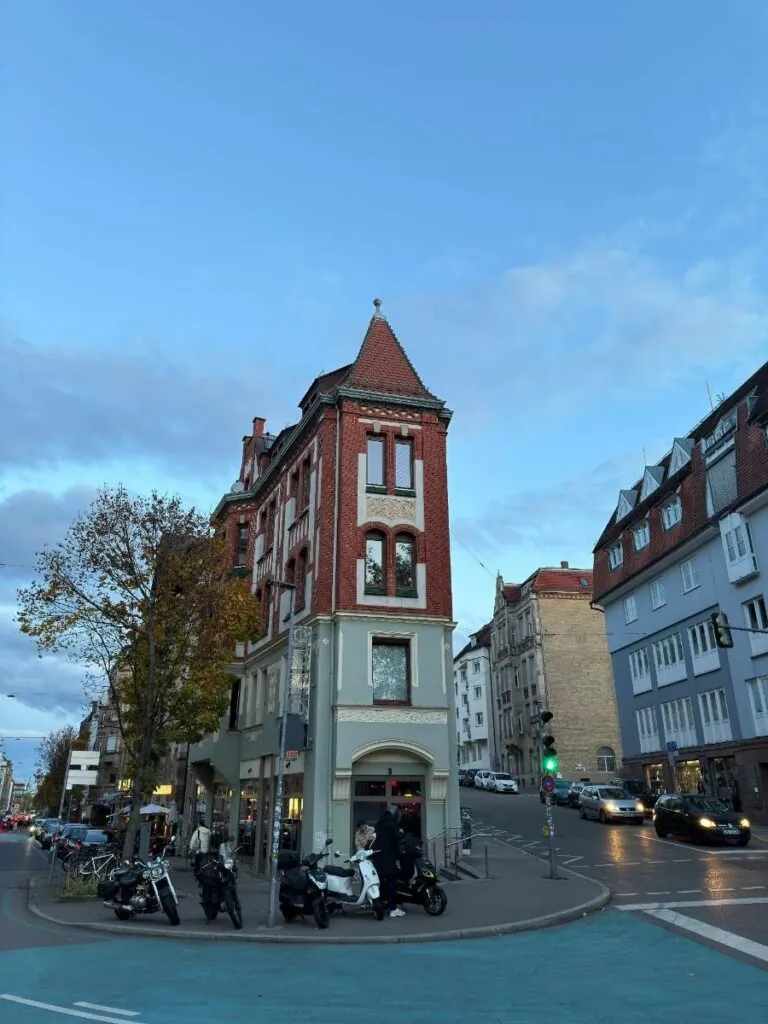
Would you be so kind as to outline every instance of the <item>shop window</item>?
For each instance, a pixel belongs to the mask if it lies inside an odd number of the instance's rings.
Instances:
[[[395,548],[395,560],[396,592],[398,596],[415,596],[416,592],[415,563],[415,541],[410,535],[402,534],[396,537]]]
[[[378,532],[371,532],[366,537],[365,562],[365,593],[370,594],[386,594],[385,556],[385,540],[384,535]]]
[[[394,641],[387,639],[375,639],[372,646],[372,674],[374,703],[390,703],[405,704],[410,703],[410,685],[411,681],[410,662],[410,645],[408,641]]]
[[[391,787],[391,796],[410,799],[422,795],[422,782],[419,778],[409,780],[392,780]]]
[[[387,785],[385,781],[369,781],[355,781],[355,795],[359,797],[385,797]]]

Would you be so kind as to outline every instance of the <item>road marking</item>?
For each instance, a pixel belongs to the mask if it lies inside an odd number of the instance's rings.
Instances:
[[[756,886],[741,887],[743,891],[758,890],[762,890],[766,888],[766,885],[760,885]]]
[[[125,1010],[108,1006],[82,1001],[78,1001],[73,1004],[80,1008],[109,1012],[130,1017],[135,1017],[140,1014],[136,1011]]]
[[[84,1011],[71,1009],[7,994],[0,994],[0,999],[17,1004],[24,1005],[52,1012],[79,1018],[103,1022],[107,1024],[125,1024],[125,1017],[110,1017]]]
[[[671,894],[671,891],[667,890],[668,891],[649,891],[645,894],[647,895],[667,895]]]
[[[731,887],[730,888],[722,887],[717,888],[713,887],[706,890],[711,893],[726,892],[731,892],[735,891],[735,888]]]
[[[672,860],[673,863],[686,863],[690,862],[692,858],[681,858],[677,859],[677,858]]]
[[[768,897],[745,897],[743,898],[729,898],[709,900],[681,901],[672,901],[617,905],[617,909],[624,911],[644,911],[652,909],[672,909],[681,908],[757,905],[763,905],[768,904]]]
[[[768,962],[768,946],[762,944],[725,930],[671,911],[666,909],[644,911],[647,915],[659,919],[730,949],[738,951],[761,961]]]
[[[663,860],[646,860],[645,863],[648,864],[662,864],[666,862]]]
[[[605,863],[592,865],[592,867],[596,868],[600,868],[611,867],[615,866],[616,862],[608,862],[610,863]]]
[[[583,855],[572,857],[567,856],[569,855],[560,855],[563,857],[567,857],[569,858],[563,861],[563,866],[571,864],[575,862],[583,859]]]
[[[631,892],[629,893],[616,893],[615,895],[618,897],[628,897],[640,895],[636,892]]]
[[[696,894],[703,893],[704,890],[700,889],[696,889],[692,890],[678,890],[677,893],[680,894]]]
[[[536,840],[538,841],[529,842],[525,844],[522,844],[523,848],[531,847],[532,846],[539,845],[540,841]]]

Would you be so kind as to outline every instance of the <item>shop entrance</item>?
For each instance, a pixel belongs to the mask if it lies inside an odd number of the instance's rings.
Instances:
[[[395,778],[387,777],[359,779],[354,780],[353,812],[352,831],[362,822],[375,826],[388,804],[397,804],[401,814],[401,826],[405,832],[409,833],[422,841],[424,777]]]

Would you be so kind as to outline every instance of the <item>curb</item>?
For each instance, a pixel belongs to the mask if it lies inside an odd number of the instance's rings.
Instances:
[[[541,917],[489,926],[405,935],[347,937],[286,935],[265,931],[261,934],[243,934],[239,932],[206,933],[186,931],[180,928],[148,926],[137,928],[128,924],[120,925],[63,921],[40,910],[35,897],[35,881],[33,877],[28,886],[28,906],[31,913],[45,921],[70,929],[75,928],[116,935],[163,939],[170,938],[207,942],[244,942],[262,944],[303,945],[371,945],[412,944],[494,937],[541,929],[571,922],[603,909],[610,901],[610,891],[607,886],[592,879],[586,879],[600,888],[599,895],[579,905]],[[568,872],[581,878],[587,878],[574,872]]]

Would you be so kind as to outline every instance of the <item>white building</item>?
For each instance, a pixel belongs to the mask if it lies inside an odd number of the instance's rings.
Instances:
[[[470,636],[470,642],[454,657],[454,683],[456,699],[456,725],[459,767],[490,770],[496,765],[496,747],[493,726],[493,715],[490,664],[490,626],[486,626]]]

